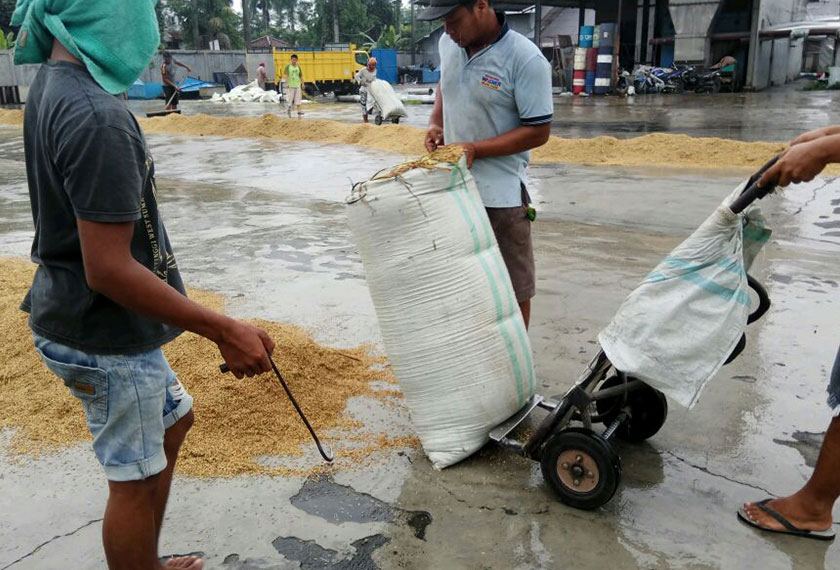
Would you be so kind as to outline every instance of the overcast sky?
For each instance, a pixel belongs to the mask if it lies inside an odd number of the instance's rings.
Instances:
[[[241,10],[242,0],[233,0],[233,9],[241,14]]]

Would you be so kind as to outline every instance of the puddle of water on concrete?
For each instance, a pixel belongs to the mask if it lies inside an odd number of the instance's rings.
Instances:
[[[777,444],[795,449],[801,454],[806,465],[811,468],[814,468],[821,448],[825,432],[816,433],[801,431],[794,431],[792,435],[793,440],[787,440],[776,438],[772,441]]]
[[[278,537],[272,543],[275,549],[287,559],[300,562],[300,570],[378,570],[379,567],[372,558],[373,552],[390,542],[389,538],[377,533],[355,541],[351,545],[354,550],[352,555],[340,558],[338,552],[330,549],[325,549],[313,541],[303,540],[296,537]]]
[[[309,477],[297,494],[290,499],[290,503],[299,509],[312,515],[317,516],[333,524],[348,522],[362,523],[383,522],[408,525],[413,531],[416,538],[425,540],[426,529],[432,521],[431,515],[425,511],[407,511],[380,500],[368,494],[359,492],[351,487],[339,484],[328,477]]]
[[[239,554],[234,553],[226,556],[222,562],[222,566],[223,570],[285,570],[286,566],[282,566],[267,562],[263,559],[248,558],[242,559]]]

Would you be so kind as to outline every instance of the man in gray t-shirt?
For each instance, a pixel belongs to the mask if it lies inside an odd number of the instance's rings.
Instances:
[[[439,43],[441,78],[425,141],[429,153],[445,143],[462,145],[466,151],[467,165],[475,179],[513,284],[514,291],[527,327],[530,315],[530,299],[535,295],[535,275],[530,224],[535,215],[527,194],[525,172],[530,156],[529,151],[548,141],[553,113],[550,65],[540,51],[530,40],[508,28],[502,13],[496,13],[488,0],[431,0],[430,6],[417,17],[422,20],[443,19],[445,33]]]
[[[169,365],[160,347],[188,330],[214,341],[232,372],[239,378],[269,371],[273,341],[260,329],[212,311],[188,299],[169,239],[158,209],[153,162],[140,126],[122,100],[107,91],[103,84],[113,86],[103,79],[103,67],[86,64],[76,46],[69,48],[55,38],[49,60],[44,62],[31,86],[25,110],[23,131],[27,178],[34,225],[31,259],[38,268],[21,308],[28,313],[36,352],[80,403],[93,439],[93,448],[108,480],[109,498],[103,521],[104,548],[109,568],[202,570],[203,562],[195,556],[177,557],[160,564],[157,544],[179,448],[193,423],[192,400]],[[154,21],[154,11],[150,2],[145,17]],[[130,36],[117,38],[122,42],[138,41]],[[76,0],[80,12],[87,0]],[[103,47],[114,47],[103,37]]]

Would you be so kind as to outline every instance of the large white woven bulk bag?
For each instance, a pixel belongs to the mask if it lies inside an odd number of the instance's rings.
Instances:
[[[535,381],[530,343],[501,254],[474,181],[461,158],[458,163],[437,163],[426,157],[395,177],[392,172],[356,185],[348,201],[348,219],[365,267],[366,279],[377,315],[385,348],[402,389],[415,429],[426,453],[437,468],[444,468],[469,456],[487,443],[489,430],[517,412],[533,394]]]
[[[392,87],[387,81],[377,79],[368,84],[368,91],[380,107],[383,118],[388,119],[403,117],[407,116],[405,108]]]
[[[685,407],[690,408],[696,403],[706,383],[715,376],[737,345],[746,327],[751,304],[747,273],[758,253],[771,234],[759,207],[753,204],[740,214],[734,214],[729,206],[744,190],[746,183],[742,183],[696,231],[665,258],[624,301],[611,322],[598,336],[601,346],[615,368],[644,381]]]

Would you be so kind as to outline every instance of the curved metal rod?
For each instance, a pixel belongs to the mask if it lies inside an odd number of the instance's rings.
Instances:
[[[750,288],[757,294],[759,301],[759,306],[748,317],[747,323],[750,324],[761,318],[769,309],[771,305],[771,301],[769,295],[763,285],[750,275],[747,273],[747,281]]]
[[[287,395],[309,432],[321,456],[326,462],[331,463],[334,459],[334,454],[332,449],[327,443],[325,449],[304,413],[300,407],[282,376],[271,356],[269,354],[269,360],[275,374],[285,391]],[[230,372],[228,365],[224,363],[220,365],[220,372],[225,373]]]
[[[737,198],[728,206],[733,213],[739,214],[756,200],[761,199],[776,189],[776,182],[774,181],[761,188],[757,187],[757,183],[761,176],[777,162],[781,155],[778,155],[767,163],[757,172],[751,176],[746,185],[745,189],[738,198]]]
[[[746,346],[746,335],[744,332],[741,336],[738,342],[724,363],[724,366],[729,364],[733,361],[742,353]]]

